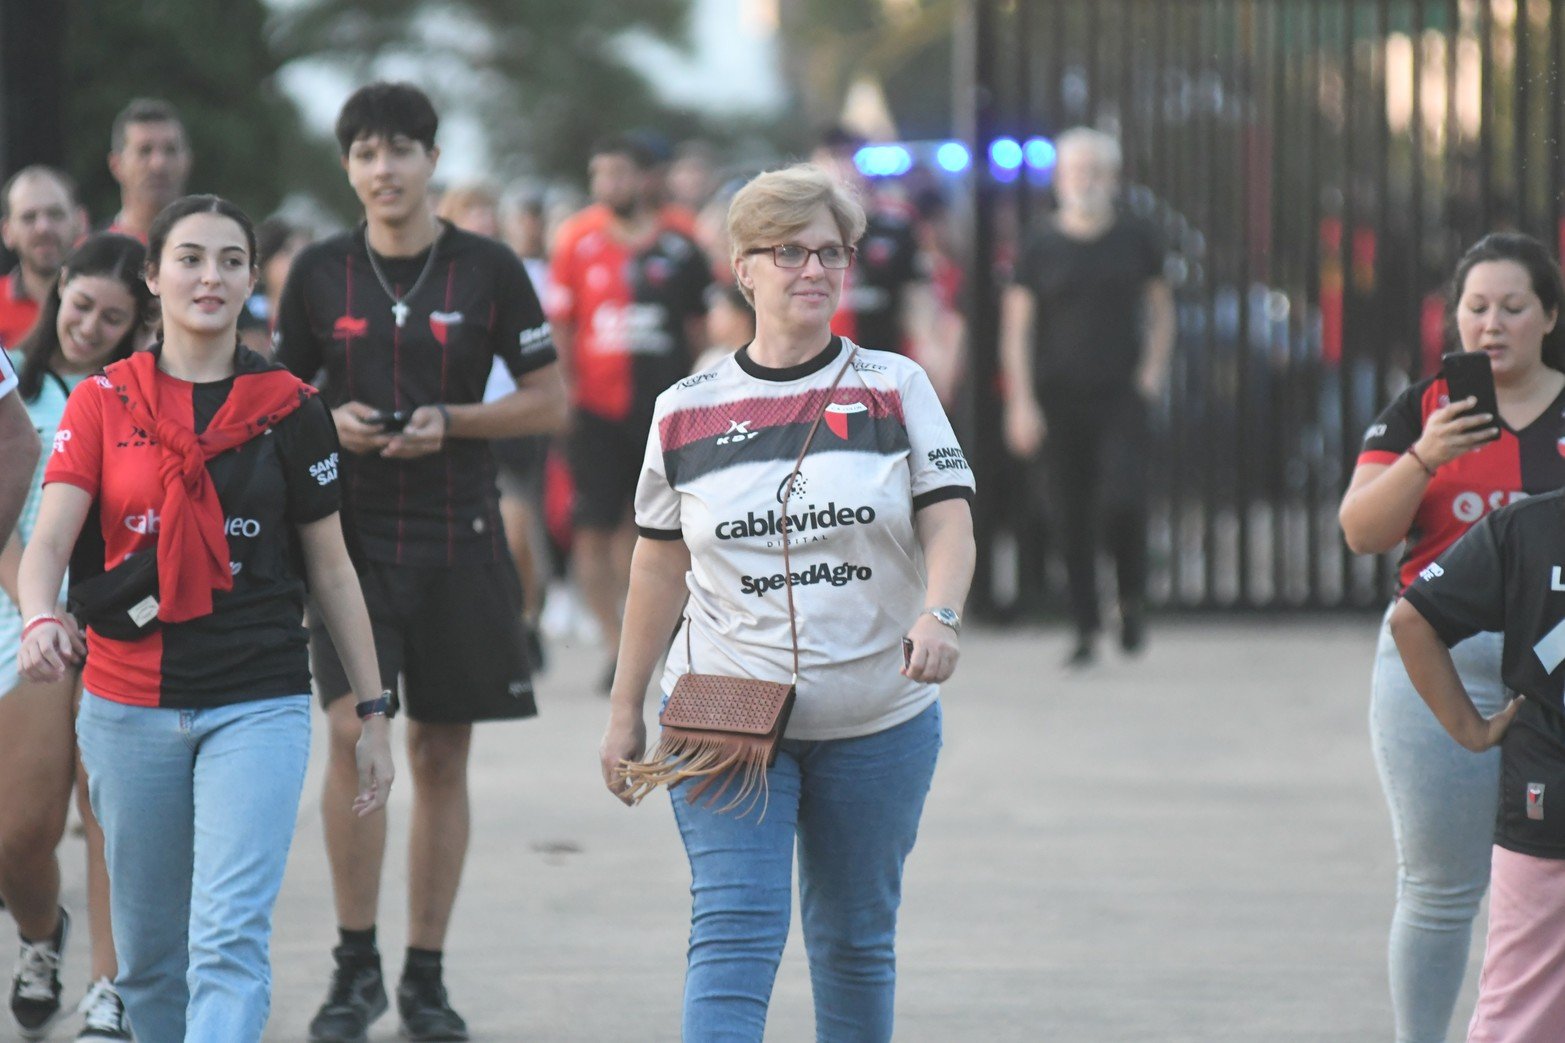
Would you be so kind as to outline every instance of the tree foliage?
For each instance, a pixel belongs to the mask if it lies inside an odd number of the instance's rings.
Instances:
[[[903,133],[924,136],[947,133],[950,110],[950,39],[961,3],[950,0],[779,0],[785,77],[798,98],[806,119],[817,127],[834,122],[855,79],[867,75],[880,79],[886,91],[889,105]]]
[[[647,79],[626,60],[618,43],[625,33],[641,32],[676,47],[686,47],[690,0],[450,0],[378,0],[371,6],[356,0],[309,0],[277,12],[269,36],[278,60],[319,59],[346,66],[362,79],[408,68],[439,104],[478,107],[503,173],[530,172],[579,176],[593,140],[607,133],[650,125],[675,137],[692,131],[698,122],[690,114],[671,111],[659,101]]]
[[[307,137],[293,103],[279,90],[276,75],[281,63],[268,47],[264,29],[270,12],[262,0],[141,0],[135,1],[61,0],[70,4],[65,50],[68,169],[81,185],[83,198],[96,222],[108,218],[118,209],[118,189],[106,169],[113,116],[134,96],[160,97],[179,108],[195,153],[190,189],[226,195],[257,217],[270,212],[287,192],[305,187],[330,199],[342,181],[330,148]]]

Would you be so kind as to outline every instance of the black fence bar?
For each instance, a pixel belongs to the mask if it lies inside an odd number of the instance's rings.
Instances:
[[[1012,188],[988,180],[987,145],[996,133],[1050,136],[1084,122],[1121,134],[1127,202],[1165,232],[1179,336],[1159,435],[1153,447],[1153,600],[1166,608],[1361,608],[1383,602],[1391,583],[1391,560],[1356,558],[1343,546],[1334,515],[1365,426],[1393,395],[1439,363],[1442,286],[1462,249],[1491,227],[1517,227],[1560,249],[1565,234],[1565,0],[968,0],[974,68],[974,181],[979,184],[971,291],[975,402],[975,465],[991,477],[1008,475],[995,400],[996,248],[1013,249],[1017,225],[1047,219],[1050,200],[1036,173],[1023,172]],[[1030,518],[984,518],[981,539],[1003,528],[1025,545]],[[1038,588],[1037,555],[1018,554],[1029,574],[1004,587]],[[1025,496],[1000,498],[1005,511],[1021,511]]]

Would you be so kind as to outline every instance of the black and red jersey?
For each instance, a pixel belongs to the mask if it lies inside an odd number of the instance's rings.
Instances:
[[[712,280],[708,264],[698,245],[660,213],[660,226],[641,243],[627,244],[614,235],[612,211],[594,204],[568,220],[559,230],[550,271],[549,314],[557,321],[572,324],[571,362],[573,406],[607,420],[648,423],[657,395],[690,372],[693,359],[686,323],[705,314],[705,293]]]
[[[911,217],[881,206],[869,214],[865,232],[858,244],[853,266],[846,271],[838,309],[831,322],[832,332],[874,350],[885,350],[905,355],[909,353],[908,331],[904,329],[902,313],[908,285],[928,278]]]
[[[392,300],[372,269],[363,226],[309,246],[295,260],[280,304],[275,336],[277,359],[303,380],[313,380],[324,370],[320,386],[330,408],[354,400],[384,411],[409,410],[428,404],[480,403],[496,357],[518,378],[557,359],[547,321],[521,261],[502,244],[444,224],[423,282],[429,250],[410,258],[375,258],[381,272],[408,308],[404,325],[396,325]],[[386,563],[420,565],[472,564],[501,561],[505,554],[498,510],[493,456],[485,439],[449,439],[438,453],[407,460],[343,453],[344,510],[365,556]]]
[[[309,692],[310,680],[303,615],[305,592],[303,565],[294,527],[324,518],[339,510],[338,445],[330,414],[314,396],[272,428],[206,463],[223,509],[234,588],[213,593],[213,612],[185,622],[167,623],[137,641],[107,639],[89,628],[84,687],[103,698],[137,705],[196,708]],[[164,489],[160,474],[163,452],[153,436],[135,425],[107,379],[100,374],[80,383],[69,398],[45,472],[45,483],[64,482],[86,490],[95,499],[81,545],[102,545],[100,567],[113,568],[131,554],[156,551]],[[233,390],[234,378],[208,383],[191,383],[158,373],[159,413],[200,434]],[[241,373],[262,370],[271,365],[241,346],[235,358]]]
[[[1564,391],[1532,423],[1519,432],[1499,421],[1500,437],[1441,466],[1428,483],[1406,539],[1398,577],[1398,591],[1410,585],[1423,568],[1438,557],[1487,513],[1528,496],[1565,488],[1565,395]],[[1391,464],[1420,438],[1428,415],[1449,403],[1446,382],[1437,376],[1420,381],[1403,391],[1379,416],[1366,433],[1358,463]]]

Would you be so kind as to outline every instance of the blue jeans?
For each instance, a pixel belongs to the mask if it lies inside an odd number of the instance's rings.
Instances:
[[[1473,921],[1488,885],[1499,788],[1499,747],[1476,755],[1452,740],[1412,686],[1388,629],[1383,623],[1374,667],[1370,720],[1374,755],[1390,810],[1398,858],[1397,900],[1389,940],[1389,981],[1398,1043],[1443,1043],[1466,970]],[[1504,705],[1505,691],[1500,678],[1502,635],[1482,632],[1456,645],[1451,652],[1459,674],[1480,713],[1491,715]]]
[[[293,834],[310,746],[310,697],[306,694],[245,702],[211,709],[185,710],[126,705],[85,693],[77,718],[78,741],[88,774],[91,804],[104,831],[112,897],[111,912],[119,970],[116,981],[137,1039],[150,1043],[249,1043],[260,1040],[269,1013],[271,980],[269,953],[271,919]]]
[[[801,910],[820,1041],[889,1041],[892,1035],[895,970],[894,938],[904,862],[912,848],[941,743],[941,712],[938,702],[910,720],[875,734],[848,739],[815,741],[785,740],[769,775],[770,797],[762,820],[759,806],[744,817],[706,807],[706,793],[692,803],[687,782],[672,790],[674,810],[691,865],[693,910],[683,1013],[684,1043],[762,1040],[771,991],[789,928],[793,854],[797,840]]]

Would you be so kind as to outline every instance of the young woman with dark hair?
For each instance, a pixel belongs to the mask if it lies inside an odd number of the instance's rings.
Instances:
[[[78,734],[94,809],[105,833],[121,994],[137,1039],[257,1042],[270,1012],[270,919],[291,841],[309,749],[309,678],[303,612],[305,579],[343,651],[365,722],[359,749],[358,812],[368,815],[384,805],[392,776],[385,694],[379,685],[368,620],[338,519],[337,444],[329,416],[310,386],[237,344],[236,318],[256,280],[254,234],[243,212],[216,196],[191,196],[169,205],[150,227],[145,283],[161,299],[163,340],[80,384],[69,399],[46,471],[37,527],[23,554],[18,588],[25,617],[20,667],[35,683],[57,682],[82,655],[74,623],[55,606],[66,565],[91,516],[104,570],[117,570],[130,607],[126,613],[89,613]]]
[[[1447,313],[1459,349],[1489,355],[1499,416],[1472,413],[1473,397],[1452,402],[1442,373],[1414,384],[1393,401],[1370,428],[1338,515],[1348,544],[1357,553],[1383,553],[1406,541],[1399,574],[1399,598],[1421,573],[1488,513],[1516,500],[1565,487],[1565,330],[1557,323],[1564,291],[1558,266],[1541,243],[1522,234],[1489,234],[1461,258],[1451,285]],[[1389,608],[1381,632],[1373,676],[1370,718],[1374,754],[1390,809],[1398,852],[1399,882],[1389,948],[1389,972],[1398,1043],[1444,1041],[1466,968],[1472,922],[1488,885],[1500,766],[1498,750],[1474,757],[1457,745],[1425,707],[1394,642]],[[1498,712],[1505,701],[1499,633],[1471,632],[1451,648],[1451,658],[1468,694],[1484,716]]]
[[[66,823],[73,779],[78,775],[71,708],[79,690],[75,672],[49,684],[21,680],[16,663],[23,621],[16,603],[16,578],[23,547],[34,531],[44,470],[39,466],[18,529],[0,551],[0,629],[0,794],[0,888],[22,940],[9,998],[12,1016],[25,1038],[39,1038],[62,1012],[59,967],[70,920],[60,903],[60,875],[56,849]],[[53,442],[70,390],[91,373],[130,354],[136,332],[149,309],[150,295],[142,279],[146,250],[135,240],[112,233],[90,236],[69,255],[41,307],[39,321],[15,349],[20,392],[33,423],[46,444]],[[83,1040],[130,1040],[122,1006],[111,985],[115,970],[101,832],[84,799],[80,805],[87,832],[93,987],[84,1009],[88,1019]]]

